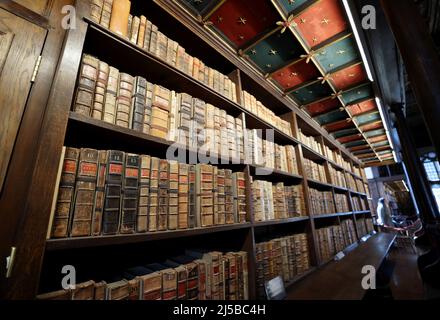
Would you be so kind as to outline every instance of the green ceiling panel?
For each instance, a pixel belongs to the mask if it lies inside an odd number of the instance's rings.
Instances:
[[[327,124],[336,122],[347,118],[348,116],[346,112],[344,111],[337,110],[315,117],[315,120],[321,125],[325,125]]]
[[[331,134],[337,139],[340,138],[347,136],[350,136],[356,134],[357,134],[360,132],[355,128],[351,129],[349,129],[338,131]]]
[[[306,0],[276,0],[280,5],[285,13],[289,14],[303,5],[308,2],[312,3],[314,1]]]
[[[333,91],[328,85],[327,83],[322,84],[320,81],[318,81],[306,87],[304,87],[293,92],[289,95],[292,97],[302,105],[306,105],[323,98],[327,97],[331,95]]]
[[[367,114],[356,117],[355,117],[354,121],[360,126],[376,121],[380,120],[381,119],[380,114],[379,112],[373,112],[368,114]]]
[[[299,58],[304,53],[304,49],[300,46],[299,42],[295,39],[291,32],[283,32],[278,31],[258,43],[253,47],[247,50],[245,53],[264,73],[270,73],[281,68],[294,60]]]
[[[352,63],[359,60],[358,52],[355,41],[352,37],[348,37],[332,44],[318,51],[315,55],[316,60],[317,60],[326,73],[332,73],[337,69],[347,64]]]
[[[370,85],[371,84],[367,84],[362,86],[343,92],[342,96],[343,100],[346,105],[350,105],[355,103],[361,100],[364,100],[370,97],[373,97],[374,95],[373,91]]]
[[[369,138],[382,135],[386,134],[385,130],[383,129],[378,129],[380,130],[375,130],[367,132],[365,134],[366,137]]]
[[[373,148],[377,148],[389,145],[389,142],[387,141],[383,141],[381,142],[380,142],[373,144],[372,145]]]
[[[365,141],[363,140],[361,141],[356,141],[347,143],[344,145],[348,148],[359,146],[365,145],[369,144]]]

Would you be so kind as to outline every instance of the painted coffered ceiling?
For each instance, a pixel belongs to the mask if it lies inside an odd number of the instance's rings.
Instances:
[[[264,75],[267,80],[284,92],[286,98],[290,98],[306,113],[365,164],[394,160],[393,152],[386,126],[383,121],[372,82],[372,77],[362,57],[361,47],[350,22],[350,17],[342,0],[178,0],[211,30],[219,36],[245,60]]]

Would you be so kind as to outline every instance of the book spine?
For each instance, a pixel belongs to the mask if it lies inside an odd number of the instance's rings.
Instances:
[[[175,270],[173,269],[162,270],[162,300],[176,300],[177,296],[177,274]]]
[[[213,167],[209,165],[202,164],[198,164],[196,167],[196,186],[197,200],[196,198],[197,226],[202,227],[212,226],[214,222],[214,215],[213,190]]]
[[[158,28],[153,23],[152,27],[150,43],[149,48],[150,53],[156,55],[157,48],[158,44]]]
[[[128,286],[129,294],[127,300],[139,300],[140,298],[140,283],[138,278],[136,278],[129,281],[128,282]]]
[[[167,160],[161,159],[159,167],[159,205],[158,226],[158,230],[161,231],[167,230],[168,226],[167,221],[168,217],[169,203],[169,164]]]
[[[151,21],[147,20],[146,24],[146,28],[144,40],[143,46],[144,50],[149,50],[151,37],[152,29],[152,25]]]
[[[127,31],[128,29],[127,39],[131,40],[133,29],[132,31],[133,25],[133,17],[130,13],[129,15],[128,20],[128,24]]]
[[[185,267],[184,266],[180,266],[176,268],[175,268],[177,275],[177,300],[186,300],[187,298],[187,271]]]
[[[99,60],[89,55],[84,54],[82,58],[82,62],[80,68],[79,75],[73,109],[73,111],[86,116],[91,116],[93,105],[96,85],[98,78]]]
[[[168,209],[168,219],[167,217],[168,230],[176,230],[178,226],[179,202],[179,163],[175,161],[169,161],[169,171],[168,176],[169,174]]]
[[[105,99],[105,95],[108,81],[109,73],[109,66],[106,62],[99,61],[99,68],[98,77],[95,90],[94,100],[92,113],[92,117],[101,121],[103,118]]]
[[[122,151],[107,151],[107,171],[106,176],[105,199],[102,230],[104,235],[116,234],[119,229],[119,223],[121,204],[122,185],[125,155]]]
[[[140,158],[140,169],[139,192],[139,199],[137,219],[137,232],[146,232],[148,229],[149,200],[150,179],[151,157],[147,155],[141,155]]]
[[[160,159],[153,157],[151,160],[151,165],[150,188],[150,202],[149,206],[148,227],[148,231],[152,232],[158,230],[158,226],[159,204],[159,171]]]
[[[93,211],[92,228],[92,235],[97,236],[101,234],[102,228],[102,219],[104,207],[105,193],[105,182],[107,163],[107,151],[99,151],[99,161],[97,181],[96,187],[94,207]]]
[[[187,271],[187,299],[190,300],[196,300],[198,299],[199,287],[198,289],[199,281],[198,266],[196,263],[192,262],[187,264],[186,263],[185,267]]]
[[[235,214],[237,218],[237,223],[246,223],[246,185],[245,176],[243,172],[238,172],[233,174],[233,183],[234,181],[233,189],[235,208]]]
[[[110,23],[110,27],[109,25],[110,30],[123,37],[127,39],[128,33],[128,21],[130,13],[131,3],[129,0],[114,0],[113,3],[111,18]]]
[[[111,13],[112,15],[113,0],[104,0],[102,14],[99,22],[103,27],[108,29],[110,27]]]
[[[196,227],[196,197],[197,199],[196,192],[196,170],[195,165],[189,165],[189,207],[188,224],[188,228],[192,228]]]
[[[126,159],[124,171],[123,183],[123,187],[122,208],[120,222],[120,233],[124,234],[129,233],[134,233],[136,230],[137,210],[138,206],[138,188],[139,182],[140,160],[139,155],[133,154],[127,154]]]
[[[225,173],[225,223],[228,224],[233,224],[235,220],[234,217],[234,205],[233,186],[232,175],[232,171],[226,168]]]
[[[150,274],[141,277],[142,285],[142,291],[143,293],[142,300],[161,300],[162,298],[162,275],[159,271],[154,273]]]
[[[108,81],[105,98],[104,110],[103,121],[114,124],[116,121],[116,103],[119,81],[119,70],[113,67],[109,67],[109,76]]]
[[[226,199],[225,190],[225,170],[223,169],[219,169],[217,173],[217,191],[218,195],[216,213],[215,218],[216,216],[215,224],[220,225],[226,224],[225,223],[225,203]]]
[[[93,149],[81,149],[79,163],[78,171],[75,188],[74,206],[73,208],[71,232],[70,233],[72,237],[83,236],[90,236],[93,213],[95,191],[98,172],[98,151]]]
[[[69,223],[73,198],[79,158],[80,150],[75,148],[66,148],[65,156],[64,156],[62,173],[60,181],[54,217],[51,234],[53,238],[60,238],[67,237],[69,232]]]
[[[151,82],[147,82],[146,89],[146,96],[144,114],[143,133],[150,134],[151,124],[152,105],[153,91],[154,86]]]
[[[136,17],[133,17],[131,29],[131,36],[130,41],[135,44],[137,44],[140,31],[140,27],[141,21],[139,17],[135,16]]]
[[[104,2],[104,0],[91,0],[90,3],[90,17],[92,21],[99,24],[101,18]]]
[[[142,48],[144,47],[144,43],[145,37],[147,20],[145,16],[142,15],[140,18],[140,23],[138,36],[137,45]]]
[[[188,229],[189,202],[189,165],[185,164],[179,164],[179,170],[178,193],[178,229]]]
[[[219,170],[217,166],[212,166],[213,171],[212,180],[213,187],[212,191],[213,199],[213,218],[212,225],[216,225],[218,221],[218,210],[217,212],[218,206],[219,195],[218,190],[218,172]]]
[[[206,300],[206,291],[207,271],[207,267],[205,261],[199,259],[194,261],[197,265],[198,271],[198,300]]]
[[[132,109],[133,111],[130,123],[130,127],[135,130],[141,132],[143,131],[144,124],[145,118],[145,108],[147,89],[147,82],[145,78],[140,77],[136,77],[135,80],[134,90],[132,100],[132,105],[133,103]]]
[[[131,103],[133,93],[134,81],[134,77],[124,73],[120,73],[120,80],[119,84],[117,101],[116,116],[116,125],[124,127],[129,128],[130,121],[132,112],[131,107],[132,109],[132,101]]]

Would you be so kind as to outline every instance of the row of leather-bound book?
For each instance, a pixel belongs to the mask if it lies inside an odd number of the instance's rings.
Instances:
[[[351,219],[347,219],[342,221],[340,225],[330,226],[325,228],[321,228],[316,230],[317,235],[318,247],[318,254],[322,262],[323,261],[327,261],[333,258],[337,253],[342,251],[346,248],[352,244],[357,241],[355,225]]]
[[[248,260],[247,253],[242,251],[224,253],[217,251],[207,251],[187,250],[184,255],[173,257],[160,263],[151,263],[126,269],[106,281],[89,281],[78,284],[74,288],[57,290],[39,295],[36,299],[43,300],[249,300]]]
[[[266,282],[280,276],[286,284],[293,280],[298,276],[310,269],[310,258],[309,253],[308,238],[306,234],[297,234],[255,244],[256,246],[257,274],[257,291],[260,298],[266,297],[264,287]]]
[[[54,197],[52,234],[52,238],[91,236],[138,233],[205,227],[224,224],[243,223],[247,221],[246,210],[245,176],[243,172],[236,172],[206,164],[191,165],[144,155],[132,154],[114,150],[77,149],[68,147],[65,151],[60,165],[59,186]]]
[[[126,0],[91,0],[91,19],[121,36],[134,44],[165,62],[197,80],[234,102],[238,102],[236,84],[229,77],[214,69],[206,65],[202,60],[187,53],[184,47],[161,32],[158,27],[143,15],[139,16],[130,14],[130,1]],[[275,113],[266,107],[253,96],[247,92],[243,92],[243,107],[260,118],[265,120],[281,131],[291,136],[292,132],[290,123],[275,115]]]

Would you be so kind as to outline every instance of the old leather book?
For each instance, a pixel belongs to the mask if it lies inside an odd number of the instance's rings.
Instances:
[[[75,289],[73,290],[72,291],[72,300],[94,300],[95,294],[95,282],[93,281],[88,281],[83,283],[77,284]]]
[[[91,116],[92,111],[95,92],[96,85],[98,77],[99,61],[98,59],[90,55],[84,54],[82,60],[80,68],[76,92],[74,103],[73,110],[78,113],[87,116]]]
[[[137,44],[139,47],[143,48],[144,44],[144,43],[146,28],[147,21],[146,17],[142,15],[140,18],[140,22],[138,35]]]
[[[139,17],[135,16],[132,19],[130,37],[130,41],[135,44],[137,45],[140,26],[141,21]]]
[[[287,217],[287,213],[285,200],[284,189],[284,183],[278,183],[272,186],[272,187],[274,198],[274,209],[275,219],[286,219]]]
[[[157,48],[158,44],[158,28],[157,26],[153,24],[151,33],[149,49],[150,53],[156,55]]]
[[[91,0],[90,3],[90,19],[94,22],[99,24],[101,18],[104,2],[104,0]]]
[[[192,119],[193,128],[190,132],[191,135],[190,140],[190,145],[195,148],[199,148],[203,146],[205,142],[204,128],[205,124],[206,104],[205,102],[197,98],[193,98],[192,109],[192,116],[191,121]]]
[[[148,269],[148,272],[144,275],[140,276],[141,281],[142,295],[142,300],[162,300],[162,274],[159,272],[155,272]]]
[[[124,167],[125,156],[124,152],[112,150],[107,152],[107,171],[106,176],[105,199],[105,203],[103,217],[103,224],[102,226],[104,235],[115,234],[119,231],[119,224],[121,205],[122,183]]]
[[[115,282],[109,283],[107,284],[106,293],[106,300],[128,300],[130,292],[128,281],[124,280],[120,280]]]
[[[159,166],[159,197],[158,220],[158,231],[164,231],[168,229],[168,222],[169,200],[169,190],[170,186],[169,173],[169,164],[167,159],[161,159]]]
[[[199,273],[198,275],[199,269],[197,263],[194,262],[195,259],[193,257],[186,255],[175,257],[171,259],[171,260],[185,267],[187,274],[187,292],[186,294],[187,300],[197,300],[199,295]]]
[[[166,62],[171,65],[176,67],[177,51],[178,44],[177,42],[170,39],[168,39],[167,46]]]
[[[131,75],[124,73],[120,73],[119,82],[118,94],[117,98],[116,119],[116,125],[124,127],[129,128],[132,111],[132,99],[134,83],[134,79]]]
[[[161,138],[166,139],[168,132],[168,119],[170,110],[171,96],[171,91],[161,86],[155,85],[153,91],[152,106],[151,127],[150,134],[157,137]]]
[[[178,225],[179,203],[179,163],[176,161],[169,161],[169,171],[168,176],[169,180],[168,201],[168,209],[167,222],[168,230],[176,230]]]
[[[129,127],[137,131],[142,132],[144,126],[145,110],[147,83],[146,79],[139,76],[134,79],[134,88],[132,100],[132,115]]]
[[[143,133],[148,134],[150,134],[151,124],[152,104],[153,92],[154,86],[152,83],[148,82],[147,81],[146,90],[144,116]]]
[[[197,200],[196,181],[196,166],[194,165],[189,165],[189,205],[188,226],[190,228],[195,228],[197,225],[196,217],[197,213],[197,209],[196,204]]]
[[[98,166],[98,172],[94,204],[93,210],[92,227],[92,235],[97,236],[101,234],[102,228],[102,219],[104,207],[105,195],[105,182],[107,166],[107,151],[99,151]]]
[[[138,206],[138,193],[140,162],[139,155],[135,154],[127,154],[125,158],[125,164],[123,181],[123,185],[122,208],[121,212],[120,233],[124,234],[129,233],[134,233],[136,230],[137,210]]]
[[[98,151],[93,149],[81,149],[77,176],[75,186],[75,190],[74,203],[72,215],[72,222],[70,234],[72,237],[83,236],[89,236],[91,233],[91,229],[93,213],[95,193],[98,171]]]
[[[147,268],[157,272],[160,272],[162,277],[162,300],[177,300],[177,273],[174,269],[170,268],[158,263],[147,264],[146,267]]]
[[[178,138],[178,142],[186,146],[190,145],[189,144],[189,140],[191,124],[192,110],[192,97],[184,92],[179,95],[178,106],[179,104],[178,111],[178,119],[177,124],[179,136]]]
[[[179,169],[178,192],[178,229],[188,229],[189,202],[189,165],[185,164],[179,163]]]
[[[159,200],[159,173],[160,159],[152,156],[151,161],[151,165],[150,188],[150,195],[149,193],[150,199],[149,207],[148,226],[148,231],[152,232],[158,230]]]
[[[151,157],[147,155],[140,155],[140,168],[139,191],[139,198],[137,218],[137,232],[146,232],[148,229],[149,197],[150,179]]]
[[[106,62],[99,61],[99,68],[98,77],[95,90],[93,107],[92,112],[92,117],[99,120],[103,119],[104,106],[105,102],[105,96],[109,73],[109,66]]]
[[[67,147],[63,161],[63,167],[59,187],[52,228],[51,237],[54,238],[60,238],[67,237],[69,230],[69,225],[70,215],[74,193],[80,151],[79,149]]]
[[[110,24],[110,30],[123,37],[127,39],[128,33],[128,21],[130,13],[131,3],[129,0],[113,0],[113,4],[111,17]]]
[[[217,174],[217,205],[215,209],[215,221],[214,221],[216,225],[220,225],[225,224],[226,219],[225,212],[225,203],[226,199],[225,190],[225,170],[223,169],[218,169]]]
[[[177,122],[176,122],[178,114],[178,104],[177,106],[178,95],[175,91],[171,91],[170,102],[170,110],[168,118],[168,131],[167,140],[172,141],[177,141]]]
[[[128,24],[127,29],[128,30],[127,39],[131,40],[132,27],[133,19],[133,15],[129,14],[128,20]]]
[[[214,211],[213,192],[212,194],[213,186],[213,169],[211,165],[201,164],[196,164],[196,192],[197,196],[196,201],[196,225],[199,227],[203,227],[212,226],[214,222]]]
[[[167,53],[168,39],[165,34],[161,33],[163,32],[158,31],[157,34],[157,41],[156,56],[161,59],[161,60],[166,61],[167,57]]]
[[[225,223],[228,224],[233,224],[235,220],[234,217],[234,201],[233,190],[232,171],[229,169],[225,169]]]
[[[212,192],[213,196],[213,225],[216,225],[216,221],[218,221],[218,214],[217,210],[218,206],[218,180],[217,178],[218,174],[218,170],[219,170],[217,166],[213,166],[212,169],[213,169],[213,173],[212,177],[213,181],[212,180],[213,186]]]
[[[227,265],[228,269],[227,273],[227,277],[225,277],[226,285],[227,291],[226,289],[227,300],[237,300],[237,289],[238,285],[237,270],[237,263],[235,254],[231,252],[229,252],[225,254],[224,253],[223,258],[228,261]]]
[[[236,218],[235,223],[246,223],[246,187],[245,174],[242,172],[237,172],[232,174],[233,184],[234,206],[234,213]]]
[[[264,206],[264,195],[263,188],[262,184],[265,182],[259,180],[255,180],[252,184],[252,203],[254,214],[254,221],[259,222],[264,221],[265,219]]]
[[[60,290],[43,294],[38,295],[36,298],[38,300],[71,300],[72,296],[71,290],[66,290],[62,289],[64,290]]]
[[[106,92],[105,97],[104,111],[103,120],[106,122],[114,124],[116,121],[116,103],[118,90],[119,80],[119,70],[113,67],[109,67],[109,75]]]
[[[182,265],[175,262],[171,260],[167,260],[164,262],[164,266],[171,268],[175,270],[177,275],[177,300],[187,300],[187,286],[188,276],[187,269]]]
[[[235,255],[237,264],[237,282],[238,280],[237,300],[249,300],[249,289],[248,266],[248,259],[247,252],[242,251],[232,253]]]
[[[100,281],[102,282],[94,283],[95,288],[94,295],[94,300],[105,300],[106,296],[106,289],[107,283],[104,281]]]
[[[142,47],[144,48],[144,50],[148,51],[149,49],[151,37],[152,28],[152,24],[151,21],[147,20],[146,22],[146,26],[144,40]]]
[[[113,4],[113,0],[104,0],[102,12],[100,22],[99,22],[104,28],[108,28],[110,27],[110,23],[112,10]]]

